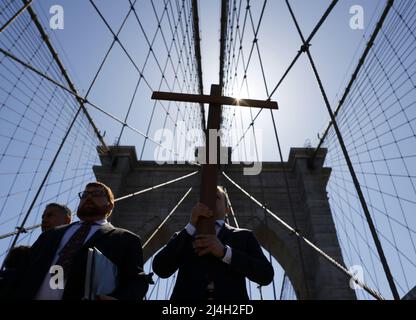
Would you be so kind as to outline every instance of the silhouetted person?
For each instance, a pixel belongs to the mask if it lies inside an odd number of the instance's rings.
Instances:
[[[192,210],[190,221],[182,231],[176,233],[168,243],[155,257],[153,261],[153,271],[162,278],[168,278],[178,270],[177,280],[170,300],[249,300],[246,288],[246,278],[261,285],[267,285],[273,280],[274,272],[272,265],[264,255],[261,248],[252,231],[244,229],[238,229],[230,226],[224,222],[224,217],[229,210],[223,189],[219,187],[217,193],[216,209],[214,213],[199,202]],[[195,227],[200,217],[211,217],[213,214],[216,219],[216,235],[195,235]]]
[[[11,249],[7,255],[4,261],[3,269],[0,273],[0,299],[8,299],[10,290],[15,286],[18,279],[17,278],[27,264],[29,260],[30,246],[18,246]]]
[[[19,246],[11,249],[8,254],[4,262],[4,267],[0,274],[0,297],[8,299],[8,292],[16,285],[18,274],[20,274],[30,260],[30,246]],[[42,216],[41,230],[44,232],[53,228],[71,223],[71,211],[67,206],[56,203],[51,203],[46,206]]]
[[[100,296],[96,299],[106,300],[115,299],[137,300],[143,298],[148,288],[147,279],[143,272],[143,258],[140,238],[129,231],[112,226],[107,220],[114,207],[114,197],[110,188],[99,182],[88,183],[83,192],[79,192],[80,200],[77,212],[80,221],[67,226],[58,227],[42,233],[31,249],[31,260],[16,291],[16,298],[23,299],[55,300],[66,299],[78,300],[83,298],[84,294],[86,267],[88,248],[96,248],[112,262],[117,266],[118,276],[118,284],[114,291],[105,296]],[[53,289],[50,284],[51,278],[57,274],[50,273],[51,266],[59,266],[64,270],[65,282],[64,289]]]

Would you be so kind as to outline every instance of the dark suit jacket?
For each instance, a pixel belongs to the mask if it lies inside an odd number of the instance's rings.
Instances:
[[[118,267],[118,285],[115,291],[109,295],[115,298],[133,300],[142,299],[146,293],[148,288],[148,284],[143,273],[143,258],[141,242],[139,237],[129,231],[115,227],[108,223],[96,231],[75,256],[71,271],[67,278],[66,285],[64,290],[63,299],[79,300],[83,297],[86,265],[88,248],[96,247],[100,251]],[[34,244],[31,249],[30,261],[23,275],[20,276],[20,282],[17,287],[13,297],[17,299],[34,299],[45,277],[49,270],[57,249],[64,234],[70,226],[63,226],[48,231],[42,234]]]
[[[214,300],[248,300],[245,277],[261,285],[267,285],[273,280],[274,272],[273,267],[264,255],[258,242],[252,232],[248,230],[233,228],[225,223],[217,236],[224,245],[229,245],[232,249],[232,257],[231,264],[227,264],[212,255],[200,257],[195,254],[192,245],[193,238],[187,233],[185,229],[175,234],[169,242],[155,257],[153,261],[153,271],[162,278],[168,278],[179,269],[175,286],[170,300],[202,300],[206,299],[207,286],[210,281],[214,281]]]

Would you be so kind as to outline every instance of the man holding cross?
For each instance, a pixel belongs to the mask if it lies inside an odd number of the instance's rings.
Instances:
[[[264,254],[252,231],[244,229],[233,228],[224,222],[224,217],[229,211],[224,190],[218,186],[216,197],[216,208],[214,212],[200,202],[193,208],[189,222],[183,230],[176,233],[169,242],[155,257],[153,261],[153,271],[162,278],[167,278],[179,270],[176,283],[170,300],[248,300],[245,277],[261,285],[268,285],[273,280],[274,274],[273,267]],[[196,227],[199,220],[212,217],[215,219],[215,234],[196,234]]]
[[[229,210],[223,188],[217,187],[218,169],[218,157],[221,144],[219,135],[214,135],[215,140],[211,138],[210,130],[216,132],[220,129],[222,105],[231,105],[277,109],[277,103],[272,101],[266,101],[239,99],[221,96],[222,90],[220,85],[211,85],[211,95],[198,95],[175,93],[153,92],[152,99],[189,102],[196,103],[209,103],[208,125],[205,131],[205,162],[201,167],[200,201],[192,211],[190,221],[182,231],[176,233],[169,242],[155,257],[153,263],[153,271],[162,278],[168,278],[178,270],[178,277],[171,298],[173,300],[248,300],[245,282],[245,277],[262,285],[267,285],[273,280],[274,274],[273,267],[264,255],[259,244],[250,230],[232,228],[223,221]]]

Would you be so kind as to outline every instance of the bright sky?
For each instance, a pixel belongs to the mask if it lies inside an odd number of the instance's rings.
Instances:
[[[81,95],[85,95],[98,68],[112,41],[113,37],[88,0],[38,0],[33,6]],[[311,52],[332,106],[334,109],[350,77],[384,7],[385,1],[344,0],[339,2],[312,41]],[[315,147],[318,140],[317,135],[323,132],[330,120],[317,84],[306,56],[302,55],[283,83],[271,98],[279,102],[279,110],[274,112],[285,161],[291,147],[303,147],[308,140]],[[272,91],[300,48],[301,42],[284,0],[270,0],[267,4],[257,38],[266,80],[268,92]],[[124,119],[139,75],[121,48],[116,44],[89,95],[89,100],[120,119]],[[210,85],[219,83],[220,0],[200,0],[199,4],[203,81],[205,94],[209,93]],[[248,92],[242,84],[242,71],[239,67],[236,85],[226,93],[245,98],[267,99],[268,95],[264,83],[258,53],[255,49],[247,74]],[[130,15],[119,38],[141,69],[149,48],[136,20]],[[293,0],[291,4],[306,38],[331,2],[326,0]],[[146,133],[154,102],[150,98],[151,90],[142,84],[135,99],[127,123]],[[263,111],[256,121],[255,128],[263,133],[257,141],[261,147],[263,161],[280,161],[278,154],[269,112]],[[118,30],[129,8],[128,0],[101,0],[95,2],[113,30]],[[108,144],[113,144],[120,135],[121,125],[89,106],[89,111]],[[156,30],[157,22],[150,0],[139,0],[136,11],[150,39]],[[161,80],[157,61],[151,57],[143,73],[152,88],[156,91]],[[48,27],[51,16],[49,10],[52,5],[61,5],[64,10],[64,30],[53,30]],[[353,5],[360,5],[364,11],[364,29],[352,29],[350,25],[351,14],[350,10]],[[135,145],[138,155],[145,138],[126,129],[121,140],[121,145]],[[157,104],[148,137],[154,137],[155,132],[163,127],[164,110]],[[250,20],[246,26],[243,50],[246,61],[254,38]],[[264,0],[252,0],[252,23],[257,27]],[[144,160],[154,160],[154,145],[147,142],[143,155]],[[160,33],[155,37],[154,52],[164,49],[163,38]],[[242,114],[243,128],[247,128],[250,123],[250,109],[245,109]],[[154,0],[156,10],[160,15],[163,0]],[[242,160],[242,150],[236,150],[234,159]],[[166,41],[170,44],[171,36],[166,33]],[[167,57],[160,57],[160,64],[164,63]],[[164,83],[160,90],[169,91]],[[173,75],[172,71],[167,71],[167,78]],[[245,14],[242,9],[241,23]],[[257,110],[253,110],[253,115],[257,115]],[[171,123],[167,127],[173,128]]]
[[[312,53],[329,98],[334,106],[360,56],[364,43],[363,37],[371,34],[376,20],[384,6],[384,1],[352,1],[342,1],[337,5],[312,42]],[[35,3],[40,16],[46,24],[43,12],[47,12],[51,5],[61,4],[65,11],[65,30],[50,31],[52,39],[56,38],[63,48],[61,55],[80,92],[86,91],[113,37],[87,0],[67,1],[42,0]],[[328,123],[329,118],[310,66],[305,56],[303,55],[273,97],[279,103],[280,109],[276,113],[279,137],[286,157],[290,147],[303,146],[308,139],[315,145],[317,139],[317,134],[322,132]],[[269,91],[273,89],[289,65],[299,49],[301,42],[287,9],[284,1],[268,1],[258,36],[259,45]],[[90,95],[90,100],[120,118],[124,118],[135,84],[136,72],[120,48],[116,47],[113,51]],[[208,94],[210,86],[219,82],[219,71],[220,1],[199,1],[203,79],[205,93]],[[291,3],[305,36],[309,35],[331,1],[315,0],[298,0]],[[146,50],[141,50],[144,40],[134,19],[130,18],[127,22],[120,39],[140,62]],[[97,5],[114,30],[117,30],[128,9],[128,1],[101,0]],[[247,74],[251,98],[266,99],[267,95],[264,87],[258,58],[255,54]],[[142,89],[143,103],[136,102],[136,110],[131,113],[132,124],[139,129],[146,128],[153,103],[149,99],[152,92]],[[106,139],[110,144],[119,135],[119,125],[91,109],[98,126],[107,134]],[[156,26],[156,20],[149,1],[141,1],[138,13],[147,31]],[[364,8],[364,30],[350,29],[350,7],[359,4]],[[269,112],[263,112],[258,118],[256,129],[264,131],[265,135],[272,133],[272,126]],[[275,161],[278,157],[273,139],[264,143],[263,159]],[[244,53],[247,59],[253,35],[251,26],[248,22],[244,41]],[[256,26],[263,1],[252,1],[253,22]],[[126,133],[124,144],[141,144],[143,139],[136,134]],[[249,111],[243,113],[245,128],[250,124]],[[146,158],[153,159],[153,145],[145,154]],[[154,125],[150,132],[154,133],[158,127]],[[235,90],[241,86],[241,76]],[[247,98],[247,93],[243,91],[240,95]],[[154,63],[150,63],[149,69],[155,68]],[[157,84],[160,79],[154,79],[153,84]],[[253,110],[254,116],[258,110]]]

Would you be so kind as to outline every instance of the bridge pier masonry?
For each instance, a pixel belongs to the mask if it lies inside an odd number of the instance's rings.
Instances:
[[[262,169],[259,175],[243,175],[245,165],[240,163],[232,163],[222,166],[222,170],[234,181],[289,225],[299,230],[302,235],[340,263],[344,264],[328,199],[326,188],[331,172],[331,168],[323,167],[327,149],[319,149],[311,164],[314,149],[304,148],[292,148],[287,162],[261,162]],[[285,229],[278,221],[250,199],[224,177],[219,174],[219,184],[225,186],[240,227],[253,230],[261,245],[268,250],[284,269],[294,288],[298,299],[339,300],[356,300],[355,290],[351,289],[347,276],[308,246],[294,234]],[[146,246],[143,251],[145,261],[163,247],[174,233],[184,227],[189,220],[191,210],[198,200],[200,177],[198,173],[185,179],[117,202],[111,220],[114,225],[127,229],[139,235],[144,243],[154,232],[191,187],[191,192]],[[97,179],[112,188],[116,198],[155,186],[199,170],[197,166],[190,164],[158,164],[153,161],[138,161],[134,146],[112,146],[109,153],[100,154],[101,166],[94,166],[93,170]],[[285,176],[286,175],[289,189],[287,188]],[[230,218],[231,226],[234,220]]]

